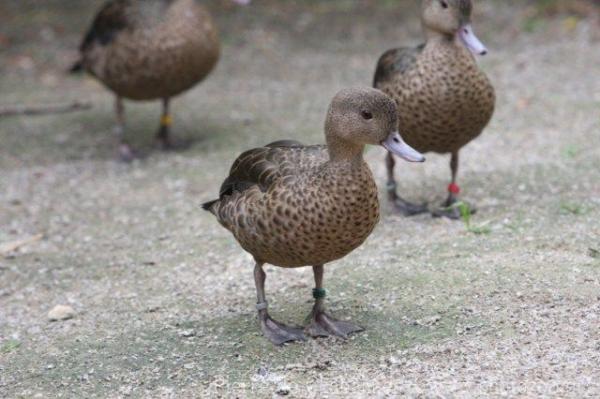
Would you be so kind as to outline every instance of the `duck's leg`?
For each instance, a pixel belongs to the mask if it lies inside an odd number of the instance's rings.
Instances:
[[[170,112],[170,98],[162,98],[162,112],[159,129],[157,135],[157,139],[160,145],[163,150],[169,150],[173,148],[173,144],[170,137],[170,129],[173,121]]]
[[[389,199],[393,205],[395,210],[406,216],[413,216],[419,214],[428,212],[427,204],[414,204],[407,201],[400,197],[397,193],[397,184],[394,175],[395,160],[392,154],[388,152],[386,159],[386,164],[388,177],[387,190]]]
[[[346,339],[350,333],[364,331],[361,327],[355,325],[349,322],[340,321],[328,315],[325,311],[324,300],[326,295],[326,291],[323,287],[323,265],[313,266],[315,282],[316,287],[313,291],[313,295],[315,299],[314,307],[310,315],[310,323],[306,328],[306,333],[313,337],[325,337],[333,335]]]
[[[123,100],[120,96],[115,96],[115,107],[116,123],[114,129],[119,141],[118,148],[119,157],[122,161],[127,162],[131,162],[135,157],[135,156],[130,146],[125,139],[125,111],[124,107]]]
[[[302,341],[306,339],[301,328],[290,327],[274,320],[270,317],[267,310],[268,306],[265,294],[264,286],[266,278],[266,274],[263,269],[264,263],[256,261],[254,272],[255,283],[257,292],[257,304],[256,306],[261,327],[264,336],[270,340],[274,345],[281,345],[287,342],[298,341]]]
[[[452,153],[450,162],[450,166],[452,178],[451,182],[448,187],[448,196],[446,200],[442,205],[440,209],[434,210],[432,213],[434,217],[446,217],[452,219],[461,219],[461,212],[459,208],[453,205],[459,202],[458,197],[460,193],[460,187],[456,184],[459,165],[459,152],[457,151]],[[476,209],[470,205],[468,205],[471,213],[475,213]]]

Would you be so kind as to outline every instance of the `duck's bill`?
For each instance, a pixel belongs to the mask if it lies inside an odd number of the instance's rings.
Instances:
[[[464,44],[473,54],[480,55],[486,55],[488,51],[484,44],[480,41],[474,33],[473,29],[471,24],[465,24],[459,31],[459,36],[461,40]]]
[[[388,150],[391,153],[398,156],[403,159],[410,162],[424,162],[425,158],[422,154],[417,151],[404,142],[398,131],[395,131],[389,135],[387,139],[383,143],[382,141],[382,146]]]

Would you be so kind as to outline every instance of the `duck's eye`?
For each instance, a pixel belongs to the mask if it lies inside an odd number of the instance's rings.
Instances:
[[[440,3],[442,7],[442,8],[447,9],[448,7],[448,3],[446,1],[442,0],[440,2]]]
[[[364,110],[362,112],[361,110],[361,115],[365,120],[369,120],[373,119],[373,114],[371,112]]]

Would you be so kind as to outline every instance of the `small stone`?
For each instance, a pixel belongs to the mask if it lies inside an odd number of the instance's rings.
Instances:
[[[193,330],[184,330],[179,333],[180,337],[189,338],[196,336],[196,332]]]
[[[70,306],[66,305],[56,305],[53,309],[49,311],[48,316],[49,321],[61,321],[70,319],[74,317],[75,313],[74,309]]]
[[[288,384],[283,383],[278,386],[276,391],[277,395],[284,396],[290,395],[289,394],[291,389],[290,388]]]
[[[120,393],[125,396],[130,396],[132,393],[133,392],[133,388],[130,386],[122,386],[119,390]]]
[[[387,364],[391,366],[400,364],[401,363],[399,359],[394,356],[390,356],[387,360]]]

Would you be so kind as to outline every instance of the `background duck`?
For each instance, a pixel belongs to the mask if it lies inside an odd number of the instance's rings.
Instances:
[[[425,44],[412,48],[401,48],[389,50],[379,59],[373,85],[392,97],[398,105],[401,128],[407,143],[422,152],[451,153],[450,165],[452,177],[448,197],[440,209],[433,210],[434,215],[455,218],[460,216],[459,210],[451,206],[456,203],[460,189],[456,182],[459,163],[459,151],[472,140],[479,136],[492,117],[495,104],[495,95],[493,87],[484,72],[479,68],[473,54],[485,55],[487,50],[474,34],[471,25],[472,0],[424,0],[422,4],[422,22],[427,40]],[[388,153],[386,161],[388,173],[388,187],[389,197],[397,210],[408,216],[428,211],[427,206],[411,204],[397,194],[394,173],[395,159]]]
[[[287,326],[272,319],[268,316],[264,285],[266,275],[262,268],[265,263],[286,268],[313,266],[316,287],[313,291],[315,303],[306,332],[312,336],[334,335],[342,337],[362,329],[352,324],[336,320],[324,312],[323,265],[343,257],[361,245],[373,230],[379,219],[379,204],[376,185],[363,155],[365,144],[382,145],[390,151],[409,161],[422,162],[425,158],[403,142],[397,130],[398,122],[396,106],[390,98],[378,90],[363,88],[344,90],[337,94],[330,105],[325,127],[327,146],[304,146],[294,141],[281,141],[245,152],[234,162],[229,175],[221,187],[219,199],[205,204],[204,208],[214,214],[222,225],[231,232],[244,249],[254,256],[256,264],[254,273],[258,302],[257,307],[262,330],[265,336],[275,344],[304,339],[303,329]]]
[[[125,160],[131,160],[134,154],[124,137],[124,113],[123,98],[140,101],[162,99],[163,109],[157,138],[164,149],[171,148],[172,144],[169,134],[172,118],[169,112],[170,99],[193,87],[207,76],[218,62],[220,49],[217,30],[209,12],[195,0],[113,0],[107,2],[97,14],[80,47],[80,60],[73,66],[72,71],[86,70],[116,94],[116,131],[120,138],[119,154]],[[247,4],[251,0],[233,0],[241,4]]]

